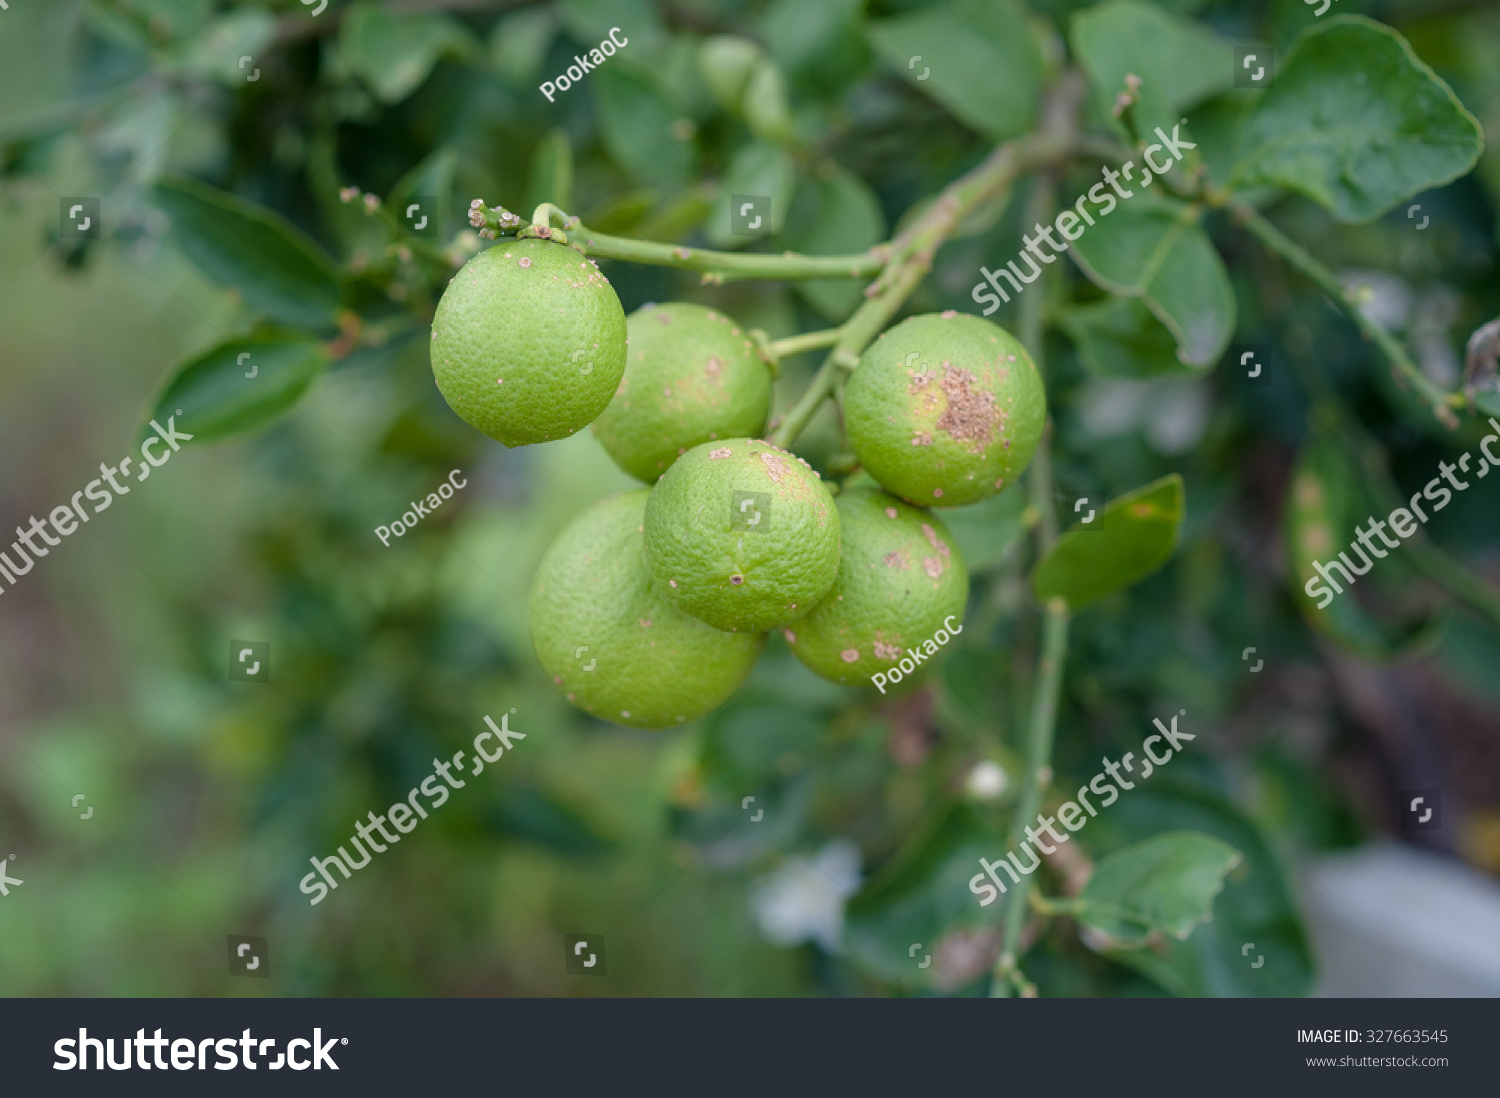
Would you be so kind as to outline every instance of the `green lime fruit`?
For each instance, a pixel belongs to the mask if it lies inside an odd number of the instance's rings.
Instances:
[[[627,318],[629,349],[625,373],[614,398],[593,426],[595,435],[620,468],[642,481],[653,484],[679,456],[700,443],[723,438],[753,437],[763,432],[771,404],[772,374],[746,334],[721,312],[695,304],[647,305]]]
[[[807,616],[782,631],[796,658],[818,674],[839,684],[860,685],[873,683],[883,693],[887,684],[901,681],[938,652],[961,628],[969,587],[968,573],[955,541],[937,517],[872,487],[847,490],[836,499],[843,537],[838,572],[833,588]]]
[[[759,632],[785,625],[805,615],[831,588],[838,570],[840,525],[835,501],[815,471],[795,455],[762,441],[742,438],[701,444],[677,460],[651,491],[645,518],[646,555],[653,574],[677,607],[721,630]]]
[[[1045,390],[1039,374],[1022,344],[1005,330],[982,319],[949,311],[909,318],[880,336],[866,351],[846,386],[843,408],[848,435],[860,464],[887,490],[919,506],[955,507],[984,500],[1015,481],[1029,464],[1047,420]]]
[[[547,550],[534,581],[529,601],[533,645],[542,666],[572,704],[599,718],[639,728],[663,728],[693,720],[721,705],[747,677],[764,643],[763,635],[721,632],[676,609],[653,582],[643,552],[642,526],[649,490],[641,489],[600,501],[571,522]]]
[[[440,299],[433,320],[430,354],[434,377],[441,394],[463,420],[509,448],[567,437],[587,426],[607,407],[625,369],[626,321],[616,293],[593,262],[567,246],[536,239],[505,240],[472,258],[452,279]]]

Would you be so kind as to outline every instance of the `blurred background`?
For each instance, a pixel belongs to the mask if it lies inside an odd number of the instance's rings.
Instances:
[[[1003,853],[1038,646],[1022,502],[1015,490],[948,517],[974,576],[967,626],[923,682],[899,696],[834,687],[802,668],[774,635],[751,681],[717,713],[682,729],[649,734],[595,721],[565,704],[532,656],[525,598],[540,556],[562,526],[591,502],[632,485],[588,434],[510,452],[459,422],[436,393],[426,359],[427,321],[454,263],[478,248],[463,215],[474,197],[524,213],[548,199],[603,232],[708,246],[843,254],[888,238],[923,200],[1032,121],[1037,87],[1063,57],[1073,3],[804,0],[355,0],[11,0],[0,13],[0,523],[40,518],[129,453],[172,377],[170,409],[211,405],[235,340],[291,340],[298,350],[261,406],[230,406],[212,428],[0,593],[0,853],[15,884],[0,901],[0,995],[818,995],[985,994],[1004,904],[981,910],[966,887],[977,857]],[[1319,371],[1379,445],[1408,496],[1485,434],[1477,421],[1449,434],[1397,389],[1352,324],[1222,217],[1206,223],[1234,281],[1240,343],[1272,347],[1286,367],[1251,389],[1178,364],[1150,331],[1117,363],[1068,334],[1071,316],[1100,297],[1071,266],[1050,299],[1047,374],[1060,480],[1115,496],[1175,470],[1188,486],[1182,545],[1166,569],[1075,618],[1057,735],[1058,788],[1074,788],[1179,709],[1197,738],[1171,768],[1095,820],[1072,857],[1043,870],[1049,895],[1073,888],[1093,858],[1157,832],[1188,827],[1221,836],[1246,858],[1192,938],[1129,954],[1090,948],[1066,918],[1032,936],[1023,966],[1044,995],[1497,994],[1500,978],[1500,629],[1394,558],[1378,567],[1357,638],[1310,630],[1292,599],[1283,503],[1313,407],[1297,373]],[[1348,280],[1441,386],[1458,386],[1468,334],[1500,312],[1496,259],[1500,156],[1488,150],[1474,172],[1366,226],[1340,225],[1303,198],[1268,207],[1277,223]],[[1364,12],[1399,29],[1493,137],[1500,129],[1500,11],[1486,2],[1339,0],[1332,15]],[[297,882],[354,831],[507,711],[527,739],[316,907]],[[666,269],[604,263],[628,313],[648,301],[699,300],[777,338],[838,323],[861,300],[858,282],[707,285]],[[973,310],[969,287],[1019,249],[1024,189],[966,222],[906,311]],[[1430,523],[1432,539],[1492,586],[1500,585],[1500,497],[1483,481]],[[1161,1],[1232,43],[1286,44],[1317,17],[1303,2]],[[457,470],[468,486],[389,548],[374,534]],[[749,244],[726,231],[729,193],[774,195],[769,237]],[[615,28],[630,43],[550,104],[538,90]],[[603,937],[608,973],[588,979],[566,973],[564,934]],[[267,267],[262,238],[220,239],[264,210],[271,232],[314,248]],[[229,934],[267,938],[269,980],[230,975]],[[837,419],[825,408],[796,449],[819,467],[839,448]],[[233,678],[236,641],[269,643],[269,682]],[[1227,77],[1188,116],[1207,135],[1238,101]],[[791,403],[818,362],[812,354],[784,363],[777,407]],[[81,235],[66,220],[73,198],[98,198],[100,232]],[[432,203],[427,236],[398,221],[410,198]],[[1060,184],[1065,198],[1099,175],[1083,161]],[[1417,823],[1413,790],[1440,801],[1438,818]]]

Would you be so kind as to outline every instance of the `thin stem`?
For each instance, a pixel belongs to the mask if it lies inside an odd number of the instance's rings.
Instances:
[[[836,328],[806,333],[769,342],[769,348],[777,358],[789,357],[806,351],[830,346],[836,343],[842,334],[843,328]]]
[[[1235,217],[1264,244],[1321,288],[1356,325],[1365,336],[1374,342],[1395,370],[1398,383],[1403,381],[1411,385],[1428,404],[1433,414],[1444,426],[1454,429],[1460,424],[1453,408],[1465,408],[1467,401],[1463,394],[1447,392],[1427,378],[1413,362],[1401,344],[1382,327],[1369,319],[1343,288],[1334,274],[1297,243],[1282,233],[1253,206],[1241,199],[1235,199],[1228,204]]]
[[[1066,601],[1055,597],[1044,606],[1041,648],[1025,747],[1025,779],[1008,835],[1011,849],[1020,843],[1026,823],[1039,812],[1043,792],[1052,779],[1051,759],[1070,619]],[[1028,897],[1033,878],[1027,874],[1016,884],[1006,903],[1000,952],[991,986],[992,997],[1008,997],[1016,983],[1017,951],[1029,908]],[[1038,559],[1046,555],[1058,537],[1050,457],[1050,439],[1044,434],[1027,475],[1031,507],[1039,515],[1036,536]],[[1039,370],[1045,374],[1044,339],[1044,276],[1021,303],[1020,334]],[[1026,220],[1047,221],[1052,211],[1054,183],[1048,176],[1039,177],[1028,205]]]

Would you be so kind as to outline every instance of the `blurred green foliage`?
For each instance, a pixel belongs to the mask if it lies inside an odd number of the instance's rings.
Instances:
[[[1400,64],[1410,47],[1491,134],[1500,122],[1500,13],[1483,4],[1342,0],[1400,30],[1322,19],[1297,0],[1074,3],[1069,0],[562,0],[556,3],[333,0],[321,15],[291,0],[14,0],[0,16],[0,496],[16,519],[61,504],[155,414],[181,413],[200,440],[0,598],[0,838],[27,883],[0,902],[0,994],[741,995],[983,993],[1006,905],[979,908],[966,886],[979,857],[1003,854],[1039,649],[1024,504],[1017,488],[948,519],[975,575],[967,624],[924,684],[893,698],[818,681],[774,638],[746,689],[696,726],[653,735],[596,723],[566,705],[531,656],[524,597],[542,551],[588,503],[631,485],[588,436],[507,452],[458,422],[434,390],[424,350],[431,310],[454,266],[480,245],[464,222],[474,197],[522,211],[551,200],[601,232],[701,245],[841,255],[880,242],[998,141],[1032,129],[1045,84],[1070,57],[1094,80],[1084,120],[1095,135],[1130,136],[1110,107],[1128,72],[1143,76],[1137,131],[1185,118],[1214,177],[1252,187],[1278,225],[1333,269],[1386,272],[1374,302],[1440,388],[1456,389],[1463,339],[1500,310],[1495,264],[1500,158],[1488,151],[1470,175],[1460,111]],[[1185,219],[1178,201],[1154,197],[1101,222],[1048,282],[1046,368],[1058,483],[1115,498],[1171,476],[1176,555],[1137,584],[1098,583],[1082,536],[1043,592],[1099,600],[1074,619],[1054,761],[1060,792],[1140,743],[1155,716],[1187,710],[1198,738],[1166,774],[1101,815],[1075,845],[1076,869],[1168,832],[1193,831],[1210,861],[1227,845],[1241,857],[1192,934],[1139,949],[1093,940],[1068,918],[1042,926],[1022,964],[1043,995],[1300,995],[1315,972],[1288,867],[1297,853],[1352,844],[1395,819],[1346,765],[1372,751],[1329,692],[1331,653],[1300,615],[1278,529],[1293,458],[1320,421],[1294,370],[1318,370],[1385,454],[1407,494],[1483,433],[1442,428],[1317,289],[1267,255],[1219,210]],[[350,882],[311,908],[296,882],[321,857],[509,709],[526,739]],[[836,953],[768,945],[747,901],[757,877],[838,837],[858,844],[865,874]],[[862,300],[856,282],[700,284],[681,271],[605,263],[627,312],[649,301],[700,300],[777,339],[842,321]],[[1024,226],[1015,201],[975,211],[942,249],[906,311],[970,310],[979,268],[1016,255]],[[1313,77],[1372,93],[1336,96],[1303,145],[1295,82],[1257,98],[1232,86],[1230,43],[1288,44],[1307,29]],[[1493,711],[1496,629],[1461,607],[1424,647],[1453,694]],[[1493,576],[1500,518],[1485,485],[1432,519],[1433,540]],[[1448,600],[1395,560],[1372,579],[1382,612],[1428,615]],[[1428,146],[1365,154],[1324,141],[1396,102],[1383,124],[1433,136]],[[373,534],[457,469],[468,487],[388,549]],[[1280,364],[1263,387],[1235,388],[1213,369],[1231,344],[1274,347]],[[262,983],[225,974],[226,933],[268,935],[273,979]],[[537,89],[615,28],[630,44],[550,103]],[[562,933],[605,935],[607,980],[564,976]],[[770,195],[769,237],[748,245],[727,227],[730,194]],[[69,195],[103,198],[103,239],[65,237],[57,206]],[[230,639],[271,642],[270,685],[230,680]],[[827,407],[797,446],[819,468],[844,447]],[[1100,160],[1079,156],[1057,180],[1064,200],[1098,182]],[[810,354],[784,363],[777,409],[796,399],[815,364]],[[1145,528],[1123,532],[1154,563],[1171,538]],[[1010,776],[999,794],[968,782],[982,761]],[[1068,865],[1041,871],[1046,895],[1070,891]],[[1481,789],[1466,801],[1473,820],[1500,809]],[[1149,270],[1127,261],[1137,248],[1166,258]],[[1251,971],[1240,948],[1252,939],[1267,963]],[[415,201],[432,221],[419,232],[403,213]],[[247,388],[245,350],[265,382]],[[919,971],[911,942],[937,957]]]

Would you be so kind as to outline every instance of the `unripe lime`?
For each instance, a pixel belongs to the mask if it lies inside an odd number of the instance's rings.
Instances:
[[[645,515],[646,555],[654,575],[677,607],[719,629],[760,632],[789,623],[807,614],[832,585],[838,569],[840,526],[834,500],[816,473],[799,457],[759,440],[737,439],[701,444],[676,461],[652,490]]]
[[[836,683],[867,685],[877,671],[889,675],[893,667],[914,668],[913,651],[930,658],[962,624],[968,591],[968,574],[955,541],[936,517],[872,487],[847,490],[836,499],[843,534],[837,580],[827,596],[805,617],[782,631],[792,651],[809,668]]]
[[[887,490],[919,506],[959,506],[984,500],[1015,481],[1028,464],[1041,437],[1046,417],[1045,389],[1039,374],[1022,344],[1002,328],[974,316],[946,312],[909,318],[885,333],[868,348],[846,386],[843,408],[848,435],[860,464]]]
[[[455,413],[478,430],[510,447],[563,438],[589,425],[607,406],[625,368],[626,329],[623,311],[615,292],[593,262],[565,245],[536,239],[505,240],[472,258],[452,279],[439,301],[432,325],[431,360],[436,385]]]
[[[594,423],[594,432],[607,452],[625,472],[653,484],[680,455],[704,441],[760,435],[765,426],[771,402],[771,372],[748,338],[728,317],[702,305],[676,303],[660,306],[648,305],[627,318],[629,349],[625,373],[612,402]]]
[[[763,635],[721,632],[674,608],[653,582],[643,555],[642,523],[649,491],[641,489],[603,500],[573,520],[547,550],[534,581],[529,601],[533,645],[541,664],[574,705],[602,719],[642,728],[662,728],[692,720],[719,706],[746,679],[764,642]]]

